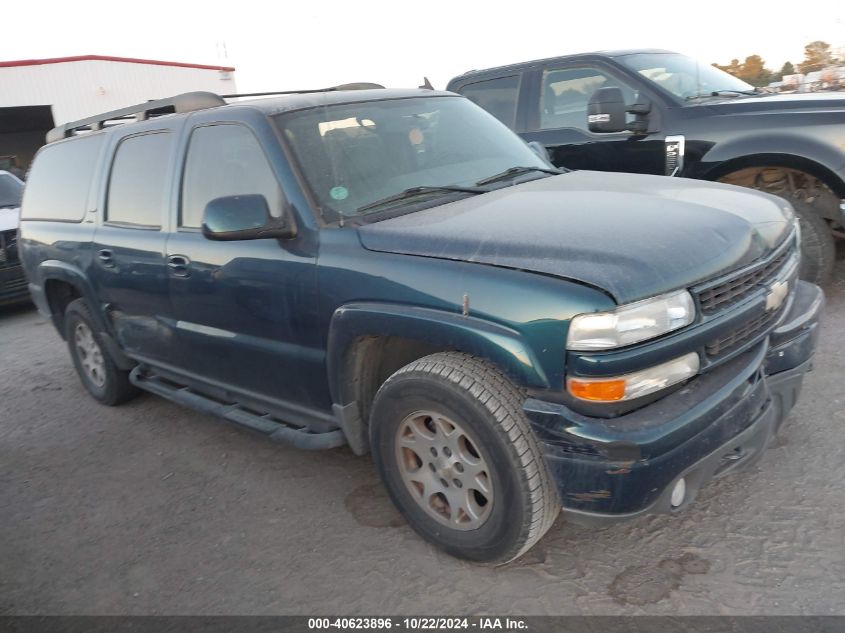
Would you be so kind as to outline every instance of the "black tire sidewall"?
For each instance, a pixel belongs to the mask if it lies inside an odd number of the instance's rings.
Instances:
[[[514,447],[507,440],[504,432],[498,430],[496,423],[484,406],[454,384],[428,376],[422,377],[409,373],[391,381],[379,393],[373,407],[371,438],[374,460],[389,495],[411,525],[422,537],[455,556],[483,562],[497,560],[510,550],[519,538],[524,515],[528,512]],[[491,514],[480,528],[464,531],[451,529],[429,516],[412,496],[402,479],[396,457],[395,437],[401,422],[411,413],[425,410],[438,412],[460,423],[481,452],[491,471],[494,499]]]
[[[829,281],[833,273],[835,256],[835,245],[833,236],[825,221],[811,205],[795,200],[790,200],[800,225],[802,238],[801,243],[800,279],[823,285]]]
[[[87,306],[74,301],[68,308],[65,314],[65,336],[73,363],[79,377],[88,392],[98,401],[104,404],[113,404],[119,400],[119,370],[109,356],[98,329],[91,318]],[[75,342],[75,328],[80,323],[85,324],[90,330],[103,356],[106,379],[102,387],[92,382],[82,364]]]

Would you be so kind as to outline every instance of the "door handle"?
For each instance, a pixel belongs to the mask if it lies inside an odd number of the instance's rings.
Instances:
[[[167,257],[167,265],[173,275],[180,277],[187,277],[190,273],[189,268],[190,264],[190,260],[188,257],[181,255],[172,255]]]
[[[97,256],[100,263],[105,267],[111,268],[115,266],[113,259],[113,252],[109,249],[102,249],[98,251]]]

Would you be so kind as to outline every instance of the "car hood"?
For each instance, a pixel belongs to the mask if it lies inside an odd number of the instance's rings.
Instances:
[[[580,171],[533,181],[359,227],[360,241],[368,250],[471,262],[536,272],[585,283],[608,292],[618,303],[626,303],[694,284],[754,261],[781,242],[789,230],[791,214],[787,203],[779,198],[739,187],[685,179],[613,173]]]
[[[1,232],[18,228],[20,209],[18,208],[0,208],[0,232]]]
[[[712,108],[719,113],[792,112],[796,113],[841,112],[845,111],[845,95],[841,92],[826,93],[765,94],[753,97],[726,98],[722,100],[704,100],[692,105],[698,107]]]

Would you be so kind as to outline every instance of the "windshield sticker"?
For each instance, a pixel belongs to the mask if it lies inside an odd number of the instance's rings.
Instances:
[[[345,200],[348,196],[349,193],[346,187],[340,186],[336,186],[331,189],[329,193],[331,198],[334,200],[339,201]]]
[[[409,131],[408,137],[412,145],[421,145],[425,137],[420,129],[415,127]]]

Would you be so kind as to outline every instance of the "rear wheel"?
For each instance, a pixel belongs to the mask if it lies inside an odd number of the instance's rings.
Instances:
[[[106,405],[115,405],[125,402],[137,394],[137,390],[129,380],[129,372],[120,370],[109,356],[103,344],[102,338],[84,300],[76,299],[69,304],[65,312],[65,336],[73,363],[80,378],[87,391],[98,401]]]
[[[559,513],[560,504],[536,440],[521,409],[522,396],[515,386],[490,365],[472,356],[450,352],[431,355],[409,364],[392,375],[379,390],[374,401],[371,420],[371,441],[376,465],[392,500],[419,535],[455,556],[480,562],[503,564],[520,556],[543,536]]]

